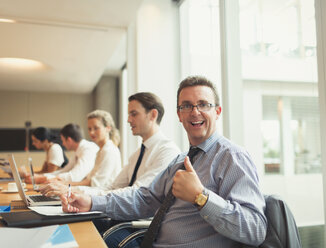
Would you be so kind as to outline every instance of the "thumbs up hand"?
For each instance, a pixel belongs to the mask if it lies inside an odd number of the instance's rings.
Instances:
[[[191,164],[188,156],[187,155],[184,161],[185,169],[186,170],[178,170],[175,174],[173,181],[172,192],[174,196],[185,201],[192,202],[190,203],[195,203],[195,200],[196,196],[202,192],[204,188],[201,182]]]

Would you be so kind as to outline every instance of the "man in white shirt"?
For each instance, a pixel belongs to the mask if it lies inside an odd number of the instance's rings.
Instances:
[[[164,170],[167,166],[180,152],[179,148],[171,140],[167,139],[160,129],[160,123],[164,114],[164,109],[163,105],[158,97],[152,93],[146,92],[142,92],[132,95],[128,98],[129,102],[128,107],[128,123],[130,124],[133,135],[141,137],[144,148],[141,160],[138,165],[138,169],[135,170],[136,166],[141,154],[141,148],[138,148],[130,157],[127,165],[122,170],[111,185],[109,185],[105,188],[82,186],[73,187],[73,191],[77,189],[85,193],[92,195],[104,195],[114,190],[114,192],[124,191],[130,188],[137,188],[143,186],[148,186],[153,180],[157,174]],[[41,192],[48,196],[59,195],[67,192],[67,185],[51,184],[46,187],[42,188]]]
[[[63,180],[69,182],[77,182],[82,180],[91,171],[94,166],[96,155],[99,148],[95,143],[84,140],[81,128],[76,124],[68,124],[60,130],[60,134],[63,145],[68,149],[66,150],[74,151],[74,156],[70,159],[68,164],[64,168],[51,173],[47,173],[38,175],[35,175],[35,179],[36,183],[43,183],[50,179],[54,179]]]
[[[123,169],[111,185],[104,189],[91,187],[81,186],[77,188],[84,192],[93,195],[105,195],[110,191],[114,190],[114,192],[124,191],[131,187],[136,188],[143,186],[147,186],[152,182],[156,175],[166,168],[169,163],[179,154],[180,150],[171,140],[167,139],[160,129],[159,125],[164,114],[164,108],[159,98],[154,94],[146,92],[143,92],[132,95],[128,98],[129,102],[128,107],[128,123],[130,124],[133,135],[142,137],[142,144],[145,148],[143,154],[138,170],[135,173],[135,168],[141,152],[141,148],[138,148],[130,157],[127,165]],[[133,182],[131,182],[134,172],[135,176]]]

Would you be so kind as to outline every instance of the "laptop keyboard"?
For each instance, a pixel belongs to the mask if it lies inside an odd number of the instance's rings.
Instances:
[[[42,195],[33,195],[31,196],[30,194],[29,198],[33,200],[35,202],[45,202],[54,201],[58,201],[58,199],[44,196]]]

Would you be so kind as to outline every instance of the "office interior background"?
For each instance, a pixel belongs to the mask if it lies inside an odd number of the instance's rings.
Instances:
[[[180,81],[188,75],[204,75],[215,83],[222,100],[222,116],[218,124],[218,131],[248,150],[256,164],[263,194],[278,194],[285,200],[293,212],[300,231],[303,247],[324,247],[325,227],[325,182],[326,176],[325,161],[326,134],[324,128],[326,124],[326,61],[326,21],[322,15],[326,10],[325,0],[185,0],[181,1],[161,0],[79,0],[65,1],[35,0],[26,2],[21,0],[3,0],[0,4],[0,18],[13,20],[0,22],[1,36],[0,57],[0,129],[23,128],[26,121],[31,121],[33,127],[44,126],[57,129],[71,122],[81,124],[87,137],[86,114],[95,109],[104,109],[112,114],[120,130],[122,139],[120,147],[125,164],[128,157],[140,144],[140,139],[132,136],[127,123],[127,112],[128,96],[139,91],[151,91],[161,98],[166,110],[161,126],[164,133],[177,143],[182,150],[187,150],[189,146],[186,135],[176,116],[176,92]],[[25,65],[2,59],[17,57],[43,62]],[[19,165],[27,164],[26,151],[14,151]],[[41,163],[45,155],[41,152],[29,152],[35,163]],[[9,152],[2,150],[0,157]]]

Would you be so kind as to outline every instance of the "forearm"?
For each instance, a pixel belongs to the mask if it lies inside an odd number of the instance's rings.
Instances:
[[[59,167],[51,163],[48,163],[47,166],[47,172],[53,172],[57,170],[58,170]]]
[[[89,170],[84,170],[84,168],[75,167],[70,171],[58,174],[57,173],[57,177],[61,178],[63,180],[71,182],[80,182],[89,172]]]
[[[104,196],[108,194],[109,190],[104,190],[100,188],[96,187],[82,186],[75,186],[74,188],[78,190],[79,192],[83,192],[85,194],[96,196],[100,196],[100,195]]]
[[[39,174],[43,173],[47,173],[48,172],[47,169],[47,164],[45,161],[42,166],[41,170],[35,172],[35,173],[39,173]]]
[[[89,178],[85,178],[85,179],[79,182],[70,182],[71,186],[90,186],[90,184],[91,180]]]
[[[106,196],[92,196],[92,207],[91,211],[102,211],[106,213],[110,218],[118,220],[125,220],[145,218],[151,217],[155,214],[155,210],[160,207],[160,202],[154,201],[148,189],[142,188],[143,189],[125,191],[119,194],[114,194],[110,193]],[[136,206],[143,206],[140,208],[134,207]]]

